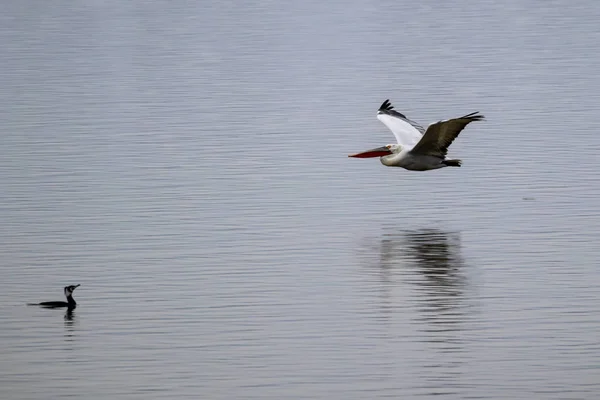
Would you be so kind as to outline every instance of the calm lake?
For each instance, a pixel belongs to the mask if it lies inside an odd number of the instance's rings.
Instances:
[[[591,1],[423,2],[387,1],[367,2],[129,1],[5,2],[0,18],[0,391],[1,399],[366,399],[599,399],[600,390],[600,3]],[[397,109],[422,125],[480,110],[487,120],[470,124],[450,148],[449,157],[463,159],[463,167],[419,172],[383,167],[377,159],[352,159],[346,155],[395,142],[393,135],[375,118],[379,105],[388,97]],[[31,302],[63,300],[63,286],[81,284],[74,294],[79,306],[72,314],[25,305]]]

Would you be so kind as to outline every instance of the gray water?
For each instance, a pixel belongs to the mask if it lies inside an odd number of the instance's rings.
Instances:
[[[4,2],[0,22],[0,398],[4,399],[84,398],[89,399],[361,399],[395,398],[482,399],[596,399],[600,397],[600,95],[600,5],[595,1],[567,2],[327,2],[309,0],[304,2],[24,2]],[[424,124],[480,110],[488,121],[470,124],[450,148],[450,157],[463,159],[463,167],[421,173],[383,167],[377,160],[348,159],[346,155],[395,141],[374,114],[386,97],[411,118]],[[62,299],[62,286],[81,283],[74,295],[79,305],[72,315],[25,305],[30,302]]]

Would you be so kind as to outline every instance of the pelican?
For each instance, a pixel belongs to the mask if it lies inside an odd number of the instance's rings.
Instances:
[[[383,165],[393,167],[401,167],[408,170],[419,171],[424,171],[442,168],[447,166],[460,167],[463,161],[456,159],[446,159],[447,152],[450,145],[465,127],[471,122],[483,120],[484,116],[476,112],[471,113],[459,118],[439,121],[428,126],[426,131],[422,126],[396,111],[388,99],[383,102],[378,111],[377,118],[392,131],[397,140],[397,144],[392,144],[347,156],[357,158],[365,158],[380,157],[380,161]]]

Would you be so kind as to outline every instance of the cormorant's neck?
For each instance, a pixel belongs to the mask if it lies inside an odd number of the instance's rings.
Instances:
[[[76,307],[76,303],[72,296],[73,295],[68,295],[70,296],[67,296],[68,307],[70,308],[74,308]]]

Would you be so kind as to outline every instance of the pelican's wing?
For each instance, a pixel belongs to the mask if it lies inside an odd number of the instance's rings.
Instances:
[[[414,147],[410,152],[414,154],[435,156],[442,158],[446,156],[448,147],[466,126],[471,122],[483,120],[484,116],[479,114],[478,112],[474,112],[459,118],[441,121],[434,123],[429,126],[419,142]]]
[[[404,115],[394,110],[389,100],[386,100],[380,107],[377,114],[377,118],[390,129],[396,138],[398,143],[402,145],[411,146],[415,145],[420,140],[422,135],[425,133],[425,129],[418,124],[410,120]]]

